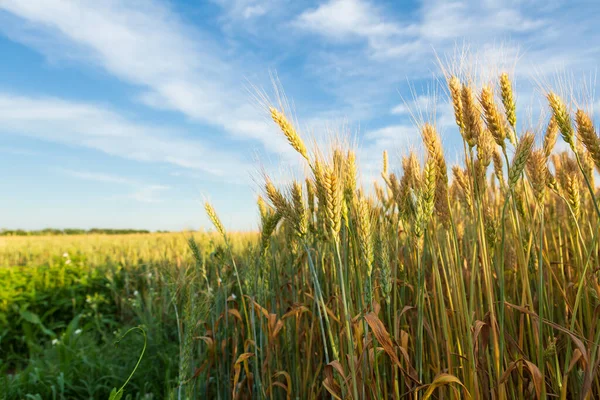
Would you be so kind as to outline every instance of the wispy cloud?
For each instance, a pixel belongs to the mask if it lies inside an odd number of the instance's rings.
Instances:
[[[419,134],[417,129],[411,124],[399,124],[395,125],[391,125],[370,131],[365,133],[365,137],[370,143],[371,150],[378,149],[377,154],[386,149],[402,147],[414,146],[415,143],[419,143]]]
[[[59,171],[71,177],[72,177],[88,181],[106,183],[120,184],[131,185],[138,183],[137,182],[128,178],[123,177],[104,173],[100,173],[87,171],[79,171],[67,169],[59,168]]]
[[[84,171],[80,171],[62,168],[57,168],[59,172],[74,178],[92,182],[118,185],[122,187],[126,187],[129,192],[128,194],[111,196],[110,199],[130,199],[141,202],[148,203],[154,203],[161,202],[160,194],[170,189],[168,185],[150,184],[139,181],[139,180],[117,175],[98,172]]]
[[[457,40],[468,38],[480,43],[493,37],[500,32],[504,34],[538,31],[542,28],[545,22],[543,18],[532,18],[525,16],[517,5],[494,0],[482,2],[476,1],[459,1],[427,0],[422,2],[419,8],[402,15],[378,5],[369,0],[330,0],[313,9],[306,10],[295,21],[295,26],[339,42],[346,42],[361,39],[367,43],[370,55],[378,60],[401,57],[410,62],[420,60],[422,56],[431,52],[432,47],[441,48],[453,43]]]
[[[413,100],[408,102],[404,102],[399,104],[395,106],[391,109],[391,113],[397,115],[409,115],[418,111],[419,110],[426,110],[436,103],[433,97],[425,95],[419,95]]]
[[[222,129],[232,138],[254,140],[273,152],[289,152],[288,146],[275,130],[266,126],[263,119],[259,117],[251,99],[244,89],[245,77],[252,73],[250,65],[245,64],[243,69],[236,67],[237,62],[207,34],[188,25],[164,3],[152,0],[143,2],[38,0],[27,1],[5,0],[0,3],[0,9],[19,18],[18,23],[2,24],[8,35],[33,47],[54,58],[75,56],[101,68],[124,81],[142,88],[139,99],[149,106],[177,111],[191,119],[212,126],[214,136]],[[260,10],[250,4],[244,7],[246,13],[255,14]]]
[[[583,10],[565,7],[561,1],[551,3],[535,0],[527,2],[492,0],[481,1],[473,0],[424,0],[416,3],[414,8],[398,8],[389,3],[381,3],[369,0],[330,0],[306,10],[294,19],[293,25],[304,37],[319,37],[307,61],[311,72],[328,86],[334,87],[341,100],[347,102],[361,101],[381,106],[381,98],[407,85],[402,82],[409,78],[412,82],[442,75],[435,54],[441,58],[466,45],[478,60],[478,72],[491,65],[511,71],[518,62],[516,73],[525,78],[550,76],[566,69],[577,71],[595,68],[599,47],[588,45],[600,37],[592,28],[600,13],[600,9]]]
[[[372,3],[362,0],[332,0],[313,9],[306,10],[297,18],[296,25],[300,27],[339,41],[346,41],[358,38],[367,39],[371,45],[376,46],[379,39],[386,39],[401,34],[402,30],[398,25],[392,22],[386,22],[381,13]]]
[[[539,31],[547,21],[538,12],[530,14],[536,16],[529,16],[525,14],[525,6],[515,2],[497,0],[481,1],[464,0],[447,2],[440,0],[427,0],[422,3],[420,11],[421,20],[415,33],[419,36],[432,40],[451,40],[462,37],[472,36],[477,31],[481,37],[488,38],[500,32],[504,34]]]
[[[235,154],[221,150],[203,141],[187,137],[180,131],[163,127],[151,126],[129,120],[109,108],[87,103],[70,102],[59,99],[47,97],[34,98],[0,93],[0,132],[7,134],[21,134],[59,143],[90,148],[112,155],[128,159],[147,162],[167,163],[186,168],[201,170],[215,177],[225,178],[234,181],[239,179],[239,171],[249,168],[248,164],[238,158]]]
[[[245,20],[257,18],[267,14],[274,5],[277,0],[211,0],[222,7],[227,18],[233,20]]]

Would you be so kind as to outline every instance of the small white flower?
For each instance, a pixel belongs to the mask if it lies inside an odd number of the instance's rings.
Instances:
[[[74,332],[75,335],[78,335],[82,333],[82,329],[76,329]]]
[[[137,296],[139,293],[136,289],[133,294],[135,296]]]
[[[148,278],[151,279],[153,275],[152,273],[148,273]]]
[[[64,254],[63,252],[63,257],[66,258],[70,257],[69,256],[69,255],[66,251]]]
[[[67,265],[71,263],[71,261],[72,260],[68,259],[65,261],[65,265],[66,263]]]
[[[222,283],[222,279],[220,278],[218,278],[218,283],[221,284]]]
[[[55,338],[55,340],[54,338],[51,342],[53,346],[57,344],[58,344],[59,340]]]
[[[231,296],[234,301],[236,298],[237,298],[235,294],[231,293],[233,294]]]

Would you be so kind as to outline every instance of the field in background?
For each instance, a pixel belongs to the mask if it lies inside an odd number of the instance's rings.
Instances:
[[[537,129],[519,126],[510,77],[504,73],[496,80],[477,86],[471,76],[447,76],[448,92],[464,147],[462,164],[448,167],[436,125],[420,120],[414,134],[423,140],[423,154],[407,153],[398,166],[389,166],[387,152],[382,154],[381,180],[371,190],[360,187],[355,152],[340,145],[309,152],[284,108],[270,108],[271,116],[308,168],[308,177],[277,188],[267,176],[259,203],[261,234],[227,234],[212,204],[204,205],[217,233],[210,235],[165,234],[117,236],[2,238],[0,278],[4,290],[0,296],[2,382],[11,400],[32,392],[40,398],[102,398],[126,381],[144,347],[141,363],[122,393],[133,398],[290,398],[381,399],[528,398],[591,399],[600,397],[600,215],[595,170],[600,171],[600,139],[588,109],[551,92],[545,93],[548,114]],[[116,350],[112,342],[134,325],[143,329],[130,332]],[[567,150],[554,149],[560,136]]]
[[[131,332],[116,348],[115,343],[130,327],[142,326],[147,336],[147,347],[141,363],[127,388],[136,398],[164,399],[177,385],[180,352],[177,325],[177,308],[183,309],[177,286],[185,283],[186,271],[195,268],[196,262],[190,250],[188,239],[192,237],[202,246],[202,255],[209,263],[219,252],[223,243],[219,235],[200,233],[154,233],[146,234],[107,235],[103,234],[0,237],[0,398],[21,399],[30,394],[40,399],[85,398],[107,398],[112,388],[121,386],[133,370],[144,345],[143,337],[137,332]],[[257,239],[257,234],[240,234],[234,239],[234,248],[241,250]]]

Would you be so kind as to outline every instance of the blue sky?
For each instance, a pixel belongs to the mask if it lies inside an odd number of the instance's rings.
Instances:
[[[50,227],[177,229],[208,227],[201,201],[209,198],[229,229],[251,229],[257,226],[256,198],[261,167],[279,180],[301,175],[301,162],[270,121],[254,96],[256,87],[273,96],[271,77],[275,72],[293,106],[303,134],[320,142],[332,131],[350,131],[359,145],[358,153],[364,182],[376,177],[383,148],[390,150],[393,167],[406,148],[418,146],[419,137],[411,122],[409,109],[434,110],[450,162],[456,162],[459,140],[445,96],[438,82],[441,73],[435,56],[445,59],[467,44],[481,71],[489,64],[515,73],[519,104],[529,111],[520,118],[522,129],[538,126],[534,114],[540,103],[539,82],[551,82],[558,76],[586,77],[590,92],[596,89],[595,75],[600,52],[600,32],[595,27],[600,15],[598,2],[526,1],[391,1],[349,0],[304,1],[282,0],[100,0],[0,0],[0,195],[0,227],[34,229]]]

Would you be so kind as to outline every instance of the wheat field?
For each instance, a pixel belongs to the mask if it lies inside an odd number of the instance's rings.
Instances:
[[[589,110],[547,89],[545,94],[547,117],[539,129],[521,130],[510,74],[503,73],[487,83],[477,85],[470,78],[446,75],[447,93],[465,149],[458,164],[450,167],[434,120],[417,123],[414,136],[421,136],[423,152],[404,154],[400,165],[390,165],[386,151],[381,156],[381,179],[372,186],[362,185],[355,150],[340,145],[310,150],[287,110],[271,106],[269,113],[307,168],[305,180],[278,186],[267,176],[259,202],[260,233],[227,233],[218,217],[218,204],[204,204],[215,233],[139,235],[135,239],[101,239],[103,246],[88,237],[72,243],[73,255],[81,248],[81,265],[104,266],[111,281],[105,299],[123,326],[138,324],[157,346],[157,335],[170,346],[169,372],[159,372],[162,389],[148,383],[145,359],[159,356],[156,349],[142,356],[140,366],[120,393],[135,399],[151,393],[155,398],[416,399],[600,399],[600,303],[599,192],[594,175],[600,171],[600,139]],[[7,241],[1,249],[7,271],[15,265],[41,264],[51,256],[57,261],[51,268],[69,269],[61,255],[63,238],[52,238],[25,245]],[[36,386],[19,371],[23,364],[16,361],[5,364],[16,370],[3,377],[6,387],[29,388]],[[124,372],[95,394],[121,386],[131,371]],[[141,341],[126,350],[133,364],[140,355]],[[9,297],[1,303],[6,311],[16,302]],[[102,333],[106,326],[87,327]],[[20,398],[18,388],[8,398]]]

